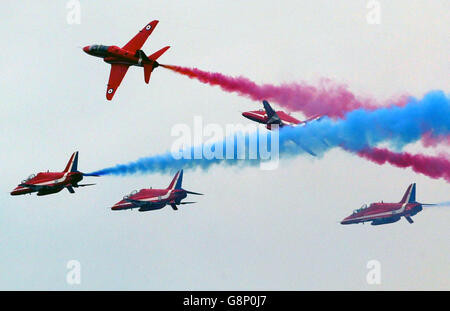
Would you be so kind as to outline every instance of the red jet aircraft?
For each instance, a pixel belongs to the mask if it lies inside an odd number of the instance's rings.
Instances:
[[[266,124],[267,129],[272,130],[272,125],[277,124],[279,128],[286,126],[303,126],[312,121],[319,120],[323,117],[320,115],[316,115],[311,117],[304,121],[301,121],[297,119],[282,111],[275,111],[269,104],[265,99],[263,102],[264,110],[251,111],[242,113],[243,116],[251,120],[259,123]],[[318,156],[306,146],[301,144],[300,142],[296,142],[301,146],[301,148],[313,156]]]
[[[89,175],[82,173],[77,170],[78,160],[78,152],[75,152],[71,157],[63,172],[41,172],[36,175],[33,174],[19,184],[11,193],[11,195],[19,195],[37,192],[38,196],[46,195],[59,192],[66,187],[70,193],[75,193],[73,187],[80,187],[89,186],[95,184],[85,184],[81,185],[77,183],[83,179],[83,176],[97,176],[95,175]]]
[[[276,124],[280,127],[288,125],[292,126],[301,125],[305,125],[309,122],[316,120],[318,120],[323,116],[317,115],[311,117],[304,121],[301,121],[297,119],[282,111],[275,111],[269,104],[265,99],[263,102],[264,110],[260,110],[245,112],[242,113],[243,116],[251,120],[259,123],[266,124],[267,129],[271,129],[271,124]]]
[[[416,184],[412,183],[407,189],[402,199],[399,203],[371,203],[368,207],[365,203],[360,209],[355,210],[352,214],[341,221],[341,224],[349,224],[371,222],[371,225],[380,225],[397,222],[403,216],[410,224],[414,223],[411,217],[423,210],[423,206],[431,206],[436,204],[427,204],[416,202]]]
[[[202,194],[182,189],[183,169],[177,172],[167,189],[142,189],[139,191],[136,190],[127,195],[120,201],[115,204],[111,209],[114,210],[121,210],[139,208],[138,211],[147,211],[161,209],[166,205],[170,205],[173,210],[178,210],[177,205],[186,204],[191,204],[197,202],[181,202],[181,200],[187,197],[187,194],[202,195]]]
[[[103,58],[105,62],[111,64],[111,68],[109,80],[106,93],[106,99],[111,100],[130,66],[138,66],[144,68],[144,80],[148,85],[152,70],[160,65],[156,60],[170,47],[167,46],[147,57],[141,48],[158,23],[158,21],[154,20],[147,25],[125,45],[121,48],[117,46],[91,45],[83,48],[83,51],[90,55]]]

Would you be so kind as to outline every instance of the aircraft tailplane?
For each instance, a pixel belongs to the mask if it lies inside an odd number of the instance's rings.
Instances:
[[[169,46],[167,46],[163,48],[154,53],[148,57],[150,59],[154,61],[155,61],[171,47]]]

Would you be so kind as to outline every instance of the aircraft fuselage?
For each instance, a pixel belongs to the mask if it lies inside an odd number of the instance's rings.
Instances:
[[[123,210],[128,209],[139,208],[139,211],[145,211],[161,209],[167,205],[172,203],[179,204],[181,200],[187,197],[187,193],[181,189],[143,189],[138,192],[134,194],[128,196],[123,199],[115,204],[110,210]]]
[[[10,194],[14,196],[37,192],[38,197],[39,196],[51,194],[59,192],[68,186],[72,186],[77,187],[78,182],[80,182],[83,178],[82,173],[78,172],[41,172],[35,176],[26,180],[22,181]]]
[[[345,218],[341,223],[345,225],[347,224],[351,224],[369,222],[373,225],[379,225],[397,222],[403,217],[410,217],[415,215],[422,210],[422,205],[419,203],[373,203],[368,207],[360,210]]]
[[[158,67],[159,64],[154,60],[144,57],[138,53],[133,53],[117,46],[111,45],[113,46],[95,45],[91,45],[83,48],[86,53],[93,56],[102,58],[106,63],[113,64],[125,64],[131,66],[136,66],[143,67],[144,64],[153,64],[153,68]]]
[[[263,124],[267,124],[267,128],[270,129],[271,125],[266,123],[270,120],[266,112],[262,110],[257,110],[255,111],[251,111],[243,112],[242,115],[243,116],[249,120]],[[279,128],[280,127],[287,125],[297,125],[302,123],[303,122],[299,120],[282,111],[276,111],[277,114],[281,120],[281,124],[279,124]]]

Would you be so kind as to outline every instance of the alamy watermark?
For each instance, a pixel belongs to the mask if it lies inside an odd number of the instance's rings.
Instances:
[[[66,16],[66,20],[69,25],[76,24],[80,24],[81,22],[81,5],[79,0],[68,0],[66,4],[66,8],[68,11]]]
[[[262,125],[258,126],[254,124],[245,125],[239,124],[228,124],[224,126],[217,124],[203,124],[202,116],[195,116],[193,122],[193,127],[186,124],[177,124],[172,127],[171,135],[176,138],[171,147],[171,153],[173,158],[177,160],[183,159],[206,160],[204,161],[221,160],[255,160],[260,162],[260,169],[265,170],[273,170],[279,167],[279,130],[278,125],[272,125],[272,129],[269,131]]]
[[[377,25],[381,24],[381,5],[379,1],[373,0],[367,1],[366,8],[369,10],[366,15],[366,20],[368,24],[373,25]]]
[[[66,267],[68,270],[66,276],[66,280],[67,284],[72,285],[77,285],[81,284],[81,265],[79,261],[75,260],[69,260],[66,265]]]
[[[367,284],[372,285],[380,285],[381,283],[381,263],[377,260],[369,260],[366,265],[366,268],[369,269],[369,270],[366,276],[366,280]]]

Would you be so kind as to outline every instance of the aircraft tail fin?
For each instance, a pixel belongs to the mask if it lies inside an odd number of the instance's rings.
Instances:
[[[182,171],[182,169],[178,171],[171,182],[167,189],[171,190],[178,189],[182,189],[183,169]]]
[[[138,51],[137,52],[139,57],[143,59],[144,61],[143,68],[144,66],[144,79],[147,84],[149,83],[150,77],[153,70],[155,68],[159,66],[159,64],[156,60],[168,49],[169,49],[169,46],[166,46],[153,54],[147,57],[144,52],[140,50]]]
[[[167,46],[161,49],[149,56],[149,59],[156,61],[156,60],[170,48],[170,46]]]
[[[276,112],[270,105],[266,100],[263,100],[263,105],[268,117],[267,125],[268,124],[280,124],[282,123],[281,120]]]
[[[78,158],[78,151],[77,151],[73,153],[69,160],[69,161],[66,166],[64,170],[64,172],[77,172]]]
[[[417,184],[413,183],[409,185],[402,199],[399,203],[412,203],[416,202],[416,185]]]

